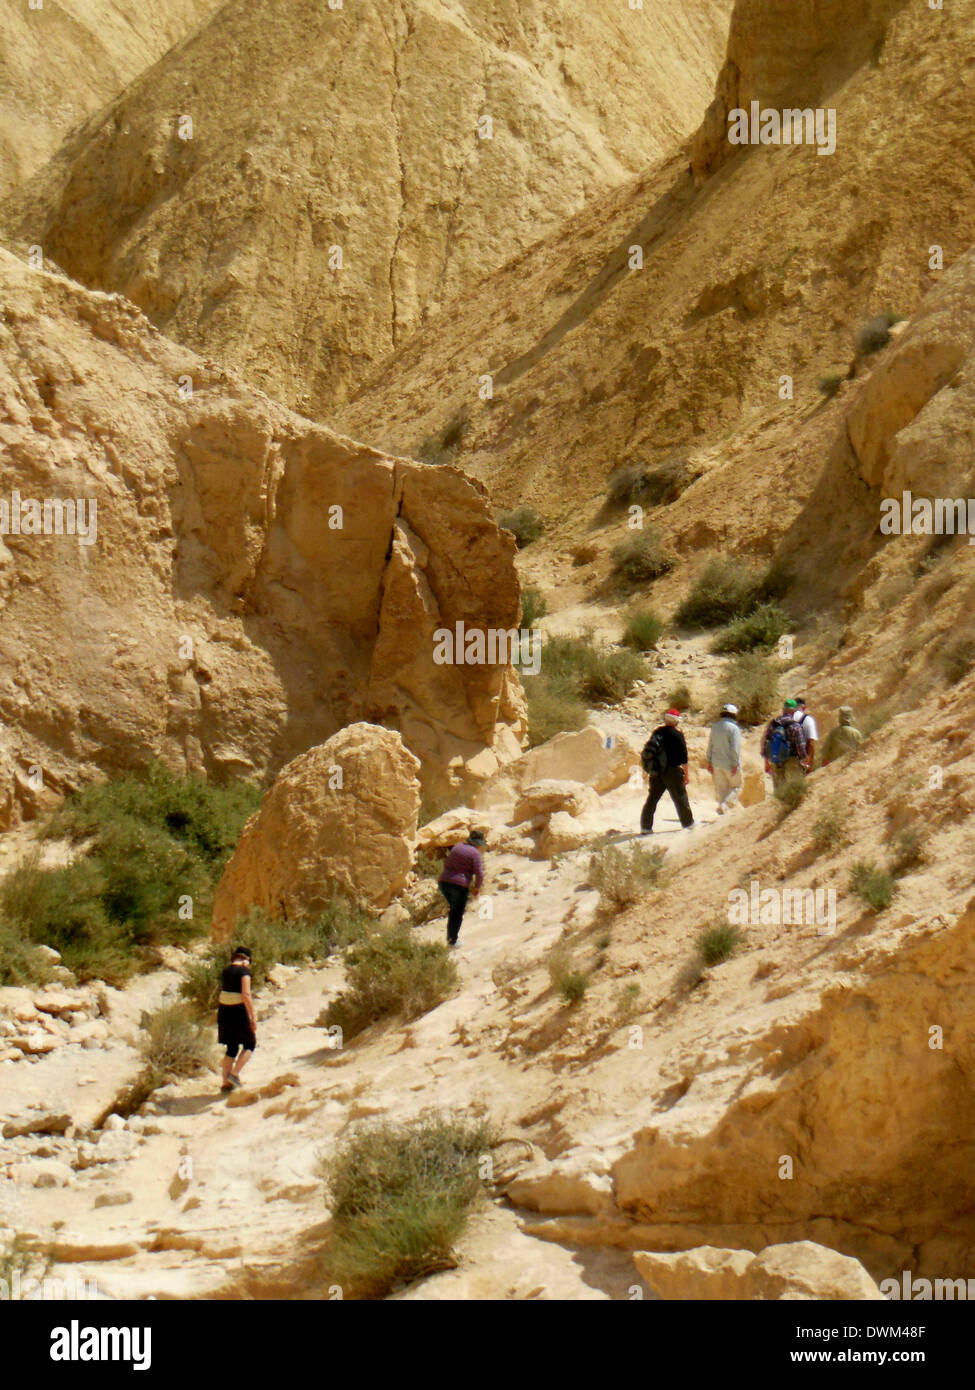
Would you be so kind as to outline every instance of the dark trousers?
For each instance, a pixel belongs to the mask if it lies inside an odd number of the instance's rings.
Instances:
[[[448,904],[449,909],[447,927],[447,939],[450,944],[457,941],[468,899],[469,888],[456,884],[445,882],[440,882],[439,887]]]
[[[649,784],[649,793],[641,814],[641,831],[652,831],[654,815],[657,805],[665,791],[669,792],[678,814],[682,827],[688,828],[694,820],[683,778],[683,768],[670,768],[663,772],[651,774]]]

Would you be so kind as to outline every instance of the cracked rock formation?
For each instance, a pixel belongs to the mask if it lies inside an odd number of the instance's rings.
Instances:
[[[2,501],[8,513],[33,502],[82,501],[94,527],[81,534],[24,534],[0,534],[0,762],[3,824],[36,814],[50,796],[99,771],[110,772],[155,755],[178,770],[263,777],[350,722],[365,720],[398,728],[422,762],[423,788],[437,795],[482,781],[522,750],[524,695],[510,665],[436,665],[433,634],[441,625],[512,629],[520,606],[512,537],[493,524],[482,487],[456,471],[400,461],[334,434],[276,405],[249,386],[161,337],[129,303],[29,268],[0,250],[0,440],[6,460]]]

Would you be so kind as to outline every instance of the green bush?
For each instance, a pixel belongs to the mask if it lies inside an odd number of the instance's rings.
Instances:
[[[691,690],[687,683],[682,681],[671,688],[665,699],[669,707],[674,708],[683,713],[688,710],[694,708],[694,698]]]
[[[698,936],[696,944],[701,958],[706,965],[711,966],[718,964],[731,956],[741,942],[741,934],[736,927],[725,923],[719,923],[706,929]]]
[[[727,692],[725,698],[738,706],[740,724],[755,726],[771,716],[779,697],[779,675],[771,661],[760,652],[741,654],[730,663],[726,676],[725,688]]]
[[[648,651],[654,648],[664,629],[664,623],[649,609],[643,609],[632,612],[629,616],[622,640],[623,645],[638,651]]]
[[[455,1265],[452,1249],[480,1192],[479,1164],[496,1140],[491,1127],[483,1122],[443,1116],[424,1116],[405,1124],[378,1123],[358,1129],[322,1166],[332,1213],[332,1234],[325,1255],[325,1274],[329,1284],[338,1284],[346,1298],[382,1298],[399,1282],[416,1279]]]
[[[449,465],[453,462],[471,426],[465,409],[463,407],[439,432],[427,437],[412,450],[412,456],[424,463],[434,466]]]
[[[848,826],[850,818],[850,809],[848,803],[838,798],[833,798],[823,806],[818,817],[813,825],[813,843],[817,850],[822,851],[838,849],[849,842]]]
[[[889,905],[896,891],[896,884],[891,874],[886,872],[869,862],[859,862],[850,869],[850,889],[875,911],[882,911]]]
[[[587,708],[579,697],[563,687],[537,677],[525,682],[528,717],[528,740],[531,747],[538,746],[561,732],[582,730],[586,726],[588,719]]]
[[[496,519],[497,525],[512,532],[515,536],[517,548],[522,549],[537,540],[542,535],[544,528],[542,522],[534,508],[527,505],[522,505],[512,510],[499,514]]]
[[[787,815],[798,808],[809,792],[809,784],[805,775],[799,772],[787,774],[774,790],[774,797],[784,808]]]
[[[167,942],[183,942],[204,929],[216,882],[246,820],[258,803],[260,793],[249,785],[217,787],[198,779],[179,779],[155,763],[146,772],[88,786],[73,794],[45,827],[44,835],[65,837],[85,847],[79,857],[63,868],[44,869],[36,858],[19,867],[0,885],[0,917],[7,931],[30,943],[51,945],[61,953],[63,964],[82,981],[98,978],[120,985],[152,957],[148,948]],[[184,917],[188,901],[193,915]]]
[[[658,882],[665,854],[660,848],[634,845],[626,851],[617,846],[610,846],[592,855],[589,864],[589,882],[600,894],[601,905],[608,906],[613,910],[619,911],[639,900]]]
[[[373,934],[351,947],[346,956],[346,986],[342,993],[331,1001],[319,1017],[319,1026],[341,1028],[344,1040],[351,1039],[376,1020],[393,1015],[409,1020],[426,1013],[448,997],[457,984],[456,970],[445,945],[419,940],[409,927],[401,926]]]
[[[927,860],[923,833],[915,826],[911,825],[902,828],[891,837],[888,853],[888,863],[891,874],[899,877],[923,865]]]
[[[677,556],[668,549],[657,531],[649,529],[629,537],[610,552],[614,573],[625,580],[635,583],[653,581],[674,569],[677,563]]]
[[[138,1042],[144,1065],[133,1081],[122,1088],[95,1121],[94,1128],[101,1128],[110,1114],[118,1114],[125,1118],[137,1112],[159,1087],[212,1068],[214,1064],[214,1047],[209,1034],[186,1003],[179,1002],[161,1007],[150,1013],[143,1013],[140,1023],[144,1035]]]
[[[552,949],[547,958],[547,966],[550,980],[553,986],[567,1003],[576,1003],[583,997],[591,982],[589,975],[574,968],[569,949],[564,943]]]
[[[522,589],[521,598],[521,618],[520,625],[522,629],[531,629],[547,612],[547,604],[545,599],[538,588],[533,586],[527,586]]]
[[[15,927],[0,920],[0,986],[32,986],[45,984],[54,978],[52,967],[29,940]]]
[[[322,960],[349,945],[365,938],[371,926],[371,919],[363,912],[337,896],[325,911],[315,919],[286,922],[275,922],[256,909],[237,921],[231,940],[225,945],[209,944],[204,953],[187,966],[180,987],[181,995],[199,1015],[208,1015],[216,1011],[223,971],[229,963],[231,950],[239,945],[251,949],[252,990],[256,993],[264,988],[268,971],[276,964],[295,964],[310,959]]]
[[[767,650],[774,647],[782,635],[789,631],[790,621],[785,612],[774,602],[767,602],[760,605],[747,615],[736,619],[715,638],[710,647],[711,653],[740,653],[760,649]]]
[[[862,357],[873,354],[885,347],[890,341],[890,329],[895,323],[900,321],[900,316],[888,313],[873,317],[857,331],[855,342],[857,354]]]
[[[627,649],[609,649],[596,646],[589,632],[580,637],[556,636],[547,638],[542,647],[541,675],[550,685],[568,695],[588,702],[619,703],[625,699],[635,682],[644,673],[644,664],[637,654]]]
[[[720,556],[709,560],[673,616],[676,625],[691,628],[703,628],[714,627],[745,615],[756,604],[758,591],[762,581],[753,568],[736,557]]]

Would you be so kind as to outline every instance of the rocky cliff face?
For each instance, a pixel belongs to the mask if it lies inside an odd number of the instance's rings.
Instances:
[[[679,7],[647,0],[642,10],[541,0],[448,4],[441,0],[365,1],[336,10],[315,0],[281,6],[271,0],[230,0],[194,37],[127,90],[7,209],[6,224],[89,286],[123,292],[171,336],[242,370],[277,398],[321,419],[415,328],[483,277],[692,130],[706,104],[722,50],[730,0],[697,0]]]
[[[151,6],[134,7],[119,0],[66,0],[30,7],[26,0],[0,0],[0,28],[5,40],[0,55],[0,196],[12,190],[51,157],[67,134],[100,109],[178,43],[217,8],[220,0],[159,0]]]
[[[7,458],[3,499],[9,521],[0,540],[0,638],[7,819],[33,806],[46,788],[55,791],[91,772],[127,766],[152,754],[189,770],[262,776],[357,718],[389,723],[424,761],[426,786],[439,789],[496,771],[498,759],[518,755],[523,724],[520,688],[508,665],[436,665],[433,632],[443,626],[512,628],[519,613],[513,539],[492,522],[482,489],[455,471],[399,461],[311,424],[162,337],[125,300],[89,292],[0,252],[3,297],[0,435]],[[11,533],[10,510],[33,516],[27,501],[49,505],[48,530],[70,524],[54,500],[82,500],[88,535],[42,534]]]

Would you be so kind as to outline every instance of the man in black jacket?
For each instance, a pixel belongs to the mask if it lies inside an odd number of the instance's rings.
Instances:
[[[649,773],[649,793],[641,814],[641,831],[644,835],[653,833],[653,820],[657,805],[666,790],[670,793],[683,828],[690,828],[695,824],[687,793],[688,773],[688,757],[685,739],[679,728],[681,714],[675,709],[670,709],[663,715],[664,723],[654,731],[644,748],[642,758],[644,769]]]

